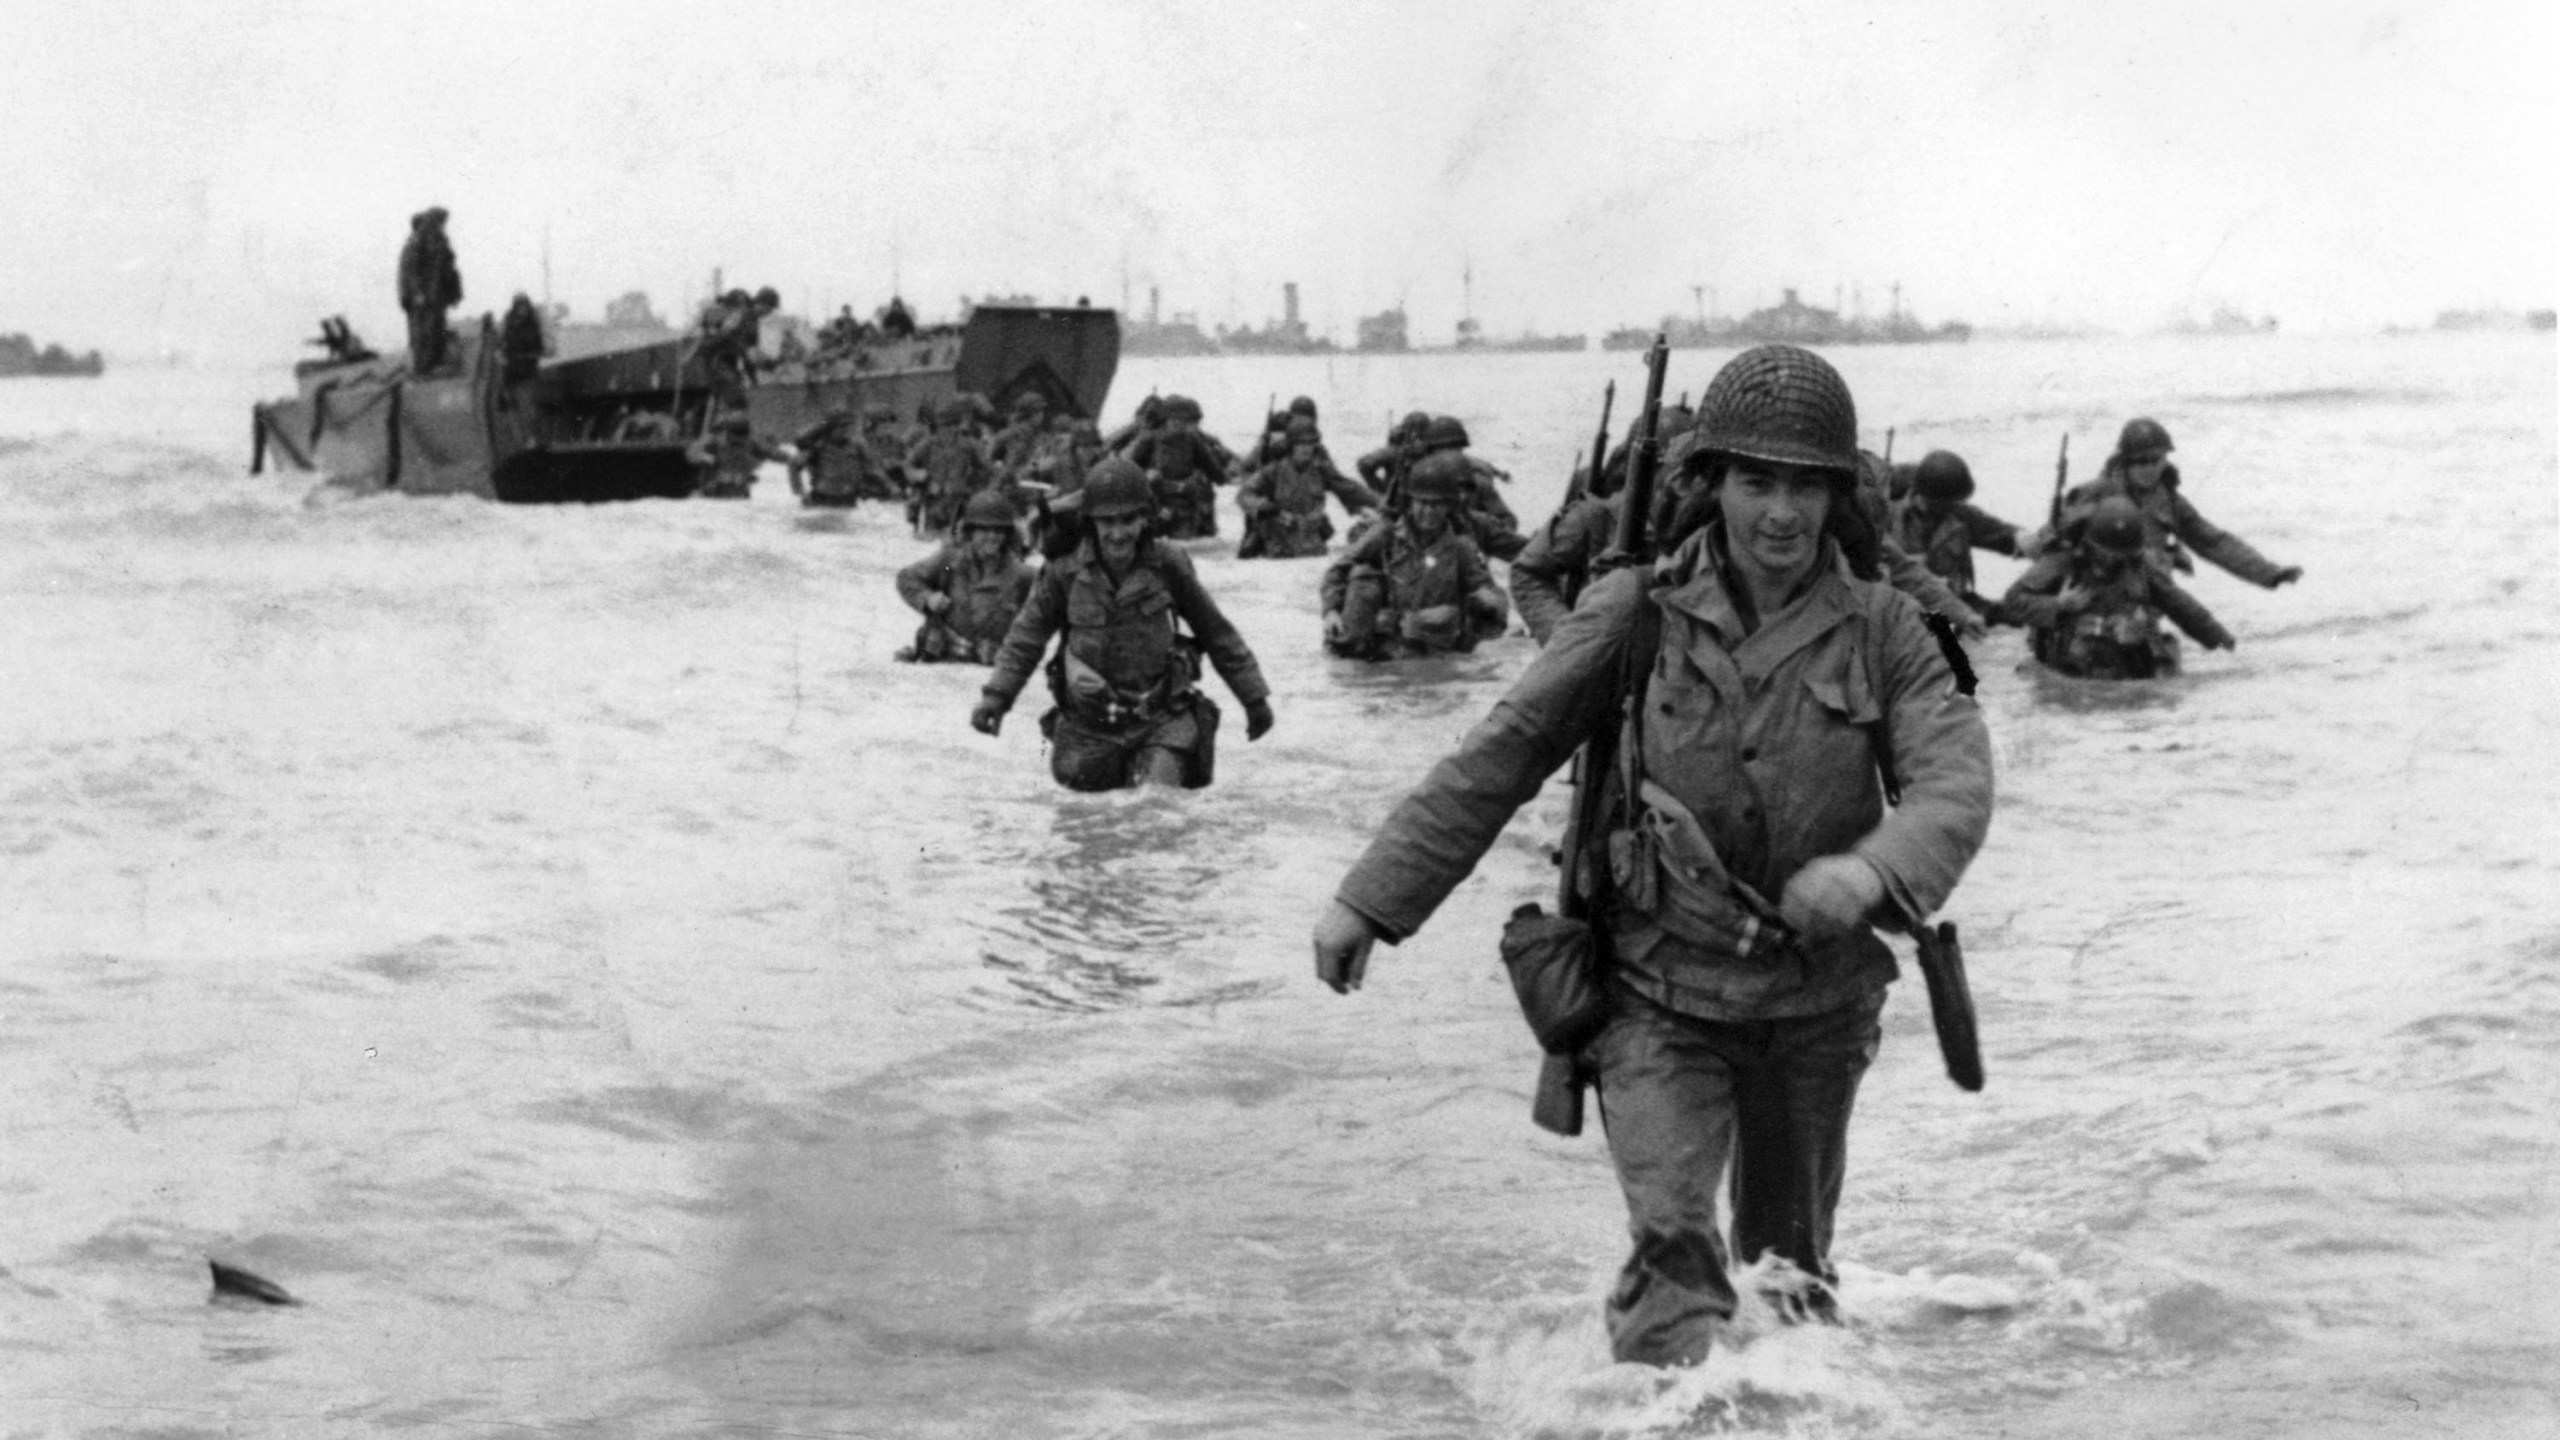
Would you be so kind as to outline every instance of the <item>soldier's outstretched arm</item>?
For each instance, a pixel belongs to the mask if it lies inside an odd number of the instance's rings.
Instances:
[[[1169,549],[1165,576],[1178,615],[1187,624],[1236,698],[1251,711],[1257,705],[1267,706],[1270,690],[1247,643],[1201,584],[1186,555]]]
[[[2192,553],[2247,581],[2271,589],[2300,576],[2299,568],[2280,567],[2246,542],[2209,522],[2182,494],[2172,490],[2170,500],[2175,532]]]
[[[1065,625],[1066,587],[1058,566],[1042,572],[1029,598],[1019,610],[997,654],[979,704],[972,716],[972,725],[984,733],[993,734],[1043,658],[1050,641]]]
[[[2147,578],[2152,603],[2187,635],[2209,650],[2237,648],[2234,637],[2203,604],[2157,569],[2148,571]]]

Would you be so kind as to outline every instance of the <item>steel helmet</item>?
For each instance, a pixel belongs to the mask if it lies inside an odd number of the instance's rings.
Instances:
[[[1791,345],[1769,344],[1748,349],[1725,364],[1711,380],[1697,407],[1697,449],[1711,454],[1744,457],[1827,470],[1854,478],[1859,470],[1856,413],[1849,389],[1834,367],[1815,353]]]
[[[1153,491],[1144,472],[1124,458],[1113,457],[1096,464],[1090,471],[1081,491],[1080,508],[1089,519],[1134,513],[1151,513],[1155,507]]]
[[[2109,496],[2097,505],[2085,523],[2083,533],[2087,542],[2096,549],[2120,556],[2137,556],[2144,550],[2147,542],[2147,528],[2141,511],[2131,502],[2121,497]]]
[[[1190,397],[1182,395],[1173,395],[1165,398],[1162,405],[1162,414],[1167,420],[1182,419],[1197,423],[1204,419],[1204,412],[1198,402]]]
[[[1012,405],[1013,412],[1019,416],[1046,413],[1046,400],[1038,391],[1027,391],[1016,397]]]
[[[753,298],[756,305],[765,308],[778,308],[780,301],[779,292],[772,287],[768,286],[757,289]]]
[[[1407,477],[1405,490],[1408,500],[1456,504],[1472,483],[1472,472],[1465,458],[1453,452],[1439,451],[1425,456],[1413,465]]]
[[[2146,416],[2127,421],[2120,435],[2116,454],[2128,460],[2139,460],[2174,450],[2169,433],[2159,422]]]
[[[970,497],[963,510],[960,524],[963,529],[989,528],[1012,531],[1018,514],[1011,502],[999,490],[982,489]]]
[[[1160,423],[1164,413],[1164,402],[1162,397],[1152,394],[1140,402],[1136,411],[1136,419],[1143,424],[1153,424]]]
[[[1301,395],[1293,398],[1287,408],[1290,414],[1303,416],[1311,421],[1318,419],[1318,405],[1310,396]]]
[[[1419,410],[1406,413],[1391,429],[1389,437],[1391,443],[1400,443],[1418,438],[1429,425],[1432,417],[1427,413]]]
[[[1922,497],[1942,503],[1953,503],[1968,499],[1975,492],[1975,484],[1965,461],[1953,452],[1935,450],[1928,453],[1918,465],[1912,488]]]
[[[1452,415],[1433,416],[1422,430],[1421,439],[1427,450],[1462,449],[1470,445],[1471,440],[1462,422]]]

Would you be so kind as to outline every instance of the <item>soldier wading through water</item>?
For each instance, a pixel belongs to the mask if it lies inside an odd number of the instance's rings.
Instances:
[[[1046,566],[1007,634],[970,724],[993,736],[1057,633],[1066,632],[1047,669],[1056,707],[1043,718],[1056,780],[1070,789],[1096,791],[1145,784],[1203,787],[1212,781],[1218,709],[1196,688],[1197,656],[1204,650],[1246,712],[1248,740],[1260,739],[1275,723],[1267,687],[1250,648],[1202,587],[1187,555],[1153,537],[1156,498],[1145,473],[1123,459],[1096,464],[1082,488],[1078,509],[1090,532],[1074,549]]]
[[[1763,1281],[1789,1317],[1835,1318],[1831,1240],[1854,1094],[1880,1040],[1879,1015],[1898,966],[1874,927],[1919,924],[1945,901],[1986,835],[1993,797],[1987,728],[1912,599],[1874,580],[1878,542],[1854,497],[1859,465],[1852,397],[1828,362],[1791,346],[1761,346],[1728,362],[1704,394],[1691,460],[1706,476],[1658,530],[1668,555],[1655,567],[1617,570],[1596,583],[1493,712],[1392,813],[1314,930],[1317,977],[1340,992],[1360,985],[1374,941],[1413,935],[1493,844],[1514,812],[1600,727],[1621,727],[1620,763],[1591,778],[1610,803],[1574,884],[1604,901],[1592,918],[1606,963],[1607,1024],[1579,1053],[1579,1067],[1596,1081],[1610,1150],[1628,1207],[1633,1246],[1605,1310],[1615,1358],[1662,1365],[1699,1363],[1738,1302],[1728,1269],[1766,1256],[1785,1261]],[[1878,759],[1889,756],[1902,799],[1888,812]],[[1730,1246],[1723,1232],[1719,1193],[1730,1196]]]

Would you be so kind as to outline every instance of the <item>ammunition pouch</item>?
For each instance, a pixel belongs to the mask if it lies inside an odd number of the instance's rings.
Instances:
[[[1755,964],[1774,963],[1791,954],[1794,937],[1772,904],[1730,875],[1694,813],[1655,782],[1647,778],[1638,782],[1639,801],[1632,824],[1609,834],[1608,852],[1615,893],[1621,905],[1686,945]]]

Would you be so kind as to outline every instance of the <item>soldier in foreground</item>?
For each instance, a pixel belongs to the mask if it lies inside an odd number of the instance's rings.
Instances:
[[[2205,607],[2177,585],[2147,546],[2143,516],[2129,500],[2111,495],[2101,501],[2015,581],[2001,602],[2004,613],[2030,628],[2030,649],[2036,660],[2061,674],[2107,680],[2148,679],[2176,674],[2180,661],[2177,639],[2160,627],[2164,617],[2208,650],[2235,648],[2234,638]]]
[[[903,568],[895,579],[901,598],[924,617],[913,645],[895,652],[899,662],[991,662],[1034,584],[1035,571],[1024,563],[1022,542],[1011,504],[997,491],[985,490],[970,498],[963,512],[956,537],[932,555]]]
[[[2242,579],[2270,590],[2301,579],[2301,566],[2278,566],[2244,541],[2210,523],[2180,492],[2181,476],[2167,458],[2174,448],[2165,427],[2150,418],[2135,418],[2123,427],[2116,450],[2097,479],[2072,490],[2061,502],[2060,528],[2084,519],[2109,495],[2127,499],[2143,517],[2147,550],[2174,571],[2191,573],[2194,567],[2186,552],[2190,550]]]
[[[417,375],[431,375],[445,366],[449,333],[445,312],[465,298],[454,252],[444,228],[448,213],[443,207],[433,207],[412,216],[412,229],[399,258],[397,278],[398,298],[408,322],[411,369]]]
[[[1760,346],[1733,358],[1708,387],[1698,411],[1705,484],[1678,507],[1659,566],[1618,570],[1598,582],[1495,709],[1392,813],[1314,930],[1316,975],[1339,993],[1361,985],[1373,943],[1413,935],[1587,736],[1619,726],[1621,760],[1588,781],[1607,786],[1602,833],[1581,846],[1575,886],[1591,897],[1609,1018],[1578,1059],[1595,1080],[1634,1243],[1605,1311],[1615,1359],[1655,1365],[1696,1365],[1739,1302],[1728,1269],[1768,1255],[1789,1263],[1782,1314],[1836,1319],[1831,1243],[1854,1095],[1880,1040],[1879,1015],[1898,966],[1874,927],[1919,924],[1945,901],[1986,836],[1992,804],[1991,746],[1985,725],[1911,599],[1875,581],[1874,541],[1855,496],[1859,463],[1852,397],[1830,364],[1794,346]],[[1899,778],[1900,803],[1888,812],[1879,759]],[[1724,1235],[1718,1195],[1730,1195],[1731,1243]]]
[[[725,413],[712,431],[698,439],[687,449],[687,459],[696,467],[696,497],[712,499],[747,499],[751,494],[761,461],[771,460],[794,466],[800,458],[789,447],[768,442],[754,435],[748,415],[740,409]]]
[[[1891,539],[1945,582],[1959,600],[1988,621],[1998,608],[1977,593],[1972,551],[1976,548],[2030,560],[2040,551],[2044,538],[1998,519],[1970,503],[1976,485],[1964,460],[1950,451],[1930,451],[1916,467],[1909,495],[1893,503]]]
[[[1404,485],[1405,513],[1374,524],[1327,567],[1320,590],[1325,646],[1334,655],[1370,660],[1393,660],[1431,654],[1472,651],[1480,640],[1500,635],[1508,625],[1508,607],[1480,552],[1459,519],[1470,482],[1462,455],[1428,455],[1414,466]]]
[[[1320,437],[1310,421],[1292,423],[1284,455],[1254,471],[1238,488],[1237,505],[1244,518],[1244,533],[1237,550],[1238,558],[1292,558],[1326,554],[1333,529],[1324,505],[1328,494],[1338,499],[1352,518],[1377,508],[1379,497],[1333,469],[1323,458]]]
[[[1070,790],[1103,791],[1138,785],[1204,786],[1212,782],[1218,710],[1196,686],[1199,653],[1205,652],[1246,712],[1248,740],[1259,740],[1275,723],[1267,686],[1249,647],[1198,581],[1190,558],[1151,535],[1157,505],[1146,475],[1127,461],[1112,459],[1096,465],[1082,488],[1078,506],[1086,535],[1075,549],[1046,566],[1006,635],[971,725],[993,736],[1056,635],[1065,632],[1047,669],[1055,707],[1043,719],[1055,779]]]

